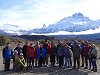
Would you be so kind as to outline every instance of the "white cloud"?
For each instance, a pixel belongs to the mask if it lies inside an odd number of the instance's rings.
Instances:
[[[54,23],[60,20],[65,17],[69,16],[77,12],[82,12],[84,15],[89,17],[94,20],[97,19],[99,19],[100,15],[99,13],[100,13],[99,9],[100,5],[99,6],[100,1],[98,0],[41,0],[43,1],[39,0],[25,0],[27,1],[20,5],[17,5],[11,7],[11,8],[4,10],[0,10],[0,16],[3,18],[0,18],[1,22],[0,20],[0,25],[5,24],[3,23],[8,23],[21,25],[25,27],[35,28],[40,27],[45,23],[46,25]]]
[[[71,32],[61,31],[53,33],[45,34],[37,34],[33,33],[30,35],[82,35],[91,34],[100,33],[100,27],[98,28],[97,28],[94,30],[91,29],[86,31],[76,32]]]

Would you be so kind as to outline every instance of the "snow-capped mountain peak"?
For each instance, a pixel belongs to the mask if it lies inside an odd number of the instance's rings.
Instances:
[[[71,16],[74,18],[84,18],[84,15],[81,13],[76,13]]]
[[[31,33],[44,34],[42,33],[46,34],[45,33],[49,34],[50,33],[55,33],[60,31],[73,32],[78,32],[85,31],[98,28],[99,26],[100,28],[100,21],[99,20],[95,21],[93,21],[90,19],[88,18],[90,17],[86,17],[81,13],[76,13],[71,16],[66,17],[59,21],[54,24],[52,24],[44,28],[44,27],[40,29],[35,29],[31,30]]]
[[[6,33],[10,33],[14,35],[30,34],[34,33],[35,34],[46,34],[55,33],[63,31],[64,32],[62,33],[67,32],[75,34],[81,33],[80,34],[85,31],[86,34],[86,32],[89,33],[91,29],[92,30],[97,32],[94,33],[98,32],[96,30],[100,30],[100,20],[94,21],[93,22],[90,18],[89,20],[89,17],[85,17],[82,13],[76,13],[71,16],[66,17],[57,22],[53,24],[51,24],[48,26],[47,27],[44,23],[42,28],[28,30],[22,29],[24,28],[18,25],[4,24],[0,26],[0,30],[6,32]]]
[[[24,32],[25,33],[26,33],[25,29],[24,31],[22,26],[21,26],[9,24],[2,24],[4,25],[0,25],[0,30],[4,31],[4,32],[16,35],[20,35],[23,34],[23,30]]]
[[[61,20],[62,21],[63,21],[76,22],[86,22],[93,21],[88,18],[90,17],[86,17],[82,14],[80,13],[76,13],[71,16],[66,17]]]

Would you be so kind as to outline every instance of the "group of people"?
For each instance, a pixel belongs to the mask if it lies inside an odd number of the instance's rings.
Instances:
[[[98,50],[94,44],[91,44],[87,41],[81,40],[83,41],[76,41],[78,40],[72,41],[74,42],[68,40],[66,43],[64,43],[60,41],[57,43],[52,42],[48,42],[48,40],[46,40],[42,42],[43,43],[38,42],[35,44],[27,42],[25,44],[22,48],[20,44],[17,45],[17,46],[14,50],[11,48],[10,43],[7,43],[6,47],[4,48],[2,52],[3,56],[4,66],[4,71],[9,71],[10,65],[10,60],[13,59],[13,68],[15,71],[18,70],[22,70],[28,67],[34,68],[35,67],[42,67],[46,66],[46,67],[50,66],[52,67],[56,66],[69,68],[73,68],[73,69],[75,68],[80,69],[80,67],[84,67],[84,69],[88,69],[92,71],[97,72],[97,58]],[[49,63],[50,60],[50,65]]]

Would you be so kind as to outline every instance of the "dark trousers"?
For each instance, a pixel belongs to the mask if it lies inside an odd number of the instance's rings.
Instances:
[[[60,67],[63,66],[64,62],[64,56],[59,56],[59,65]]]
[[[27,63],[28,65],[26,66],[34,66],[34,57],[28,57],[28,62]]]
[[[90,57],[89,60],[89,69],[91,69],[92,61]]]
[[[84,58],[83,54],[81,54],[82,64],[81,66],[85,67],[84,66]]]
[[[7,71],[9,70],[10,66],[10,58],[5,58],[5,63],[4,70]]]
[[[44,58],[40,58],[38,64],[39,67],[42,67],[42,64],[44,64]]]
[[[97,66],[96,61],[92,61],[93,70],[97,70]]]
[[[50,58],[51,66],[54,66],[55,62],[55,55],[52,55],[51,53]]]
[[[86,57],[85,55],[85,64],[87,69],[88,67],[88,60],[89,60],[87,55]]]
[[[74,57],[73,61],[74,59],[74,68],[76,68],[76,61],[77,63],[78,69],[80,66],[80,57]]]

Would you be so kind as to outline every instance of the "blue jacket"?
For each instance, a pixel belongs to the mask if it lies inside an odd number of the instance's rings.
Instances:
[[[37,53],[37,57],[38,59],[43,58],[44,58],[46,54],[46,51],[43,47],[42,50],[42,56],[40,56],[40,48],[38,48]]]
[[[60,56],[64,56],[64,47],[62,46],[63,47],[59,47],[58,50],[58,55]]]
[[[69,48],[64,48],[64,56],[65,58],[69,58],[70,56],[70,48],[68,47]]]
[[[11,58],[13,54],[12,48],[10,47],[6,47],[3,49],[2,56],[3,54],[3,58]]]

